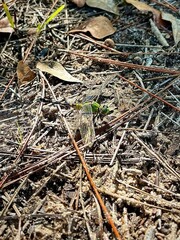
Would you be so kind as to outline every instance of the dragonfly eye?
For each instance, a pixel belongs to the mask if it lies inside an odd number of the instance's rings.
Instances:
[[[101,109],[101,113],[105,115],[109,114],[110,112],[110,110],[108,106],[103,106]]]

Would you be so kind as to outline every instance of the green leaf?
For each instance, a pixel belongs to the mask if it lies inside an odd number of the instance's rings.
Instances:
[[[42,25],[38,24],[37,29],[38,34],[47,24],[55,18],[58,14],[59,13],[64,9],[65,5],[63,3],[63,5],[58,8],[58,9],[53,12],[45,22],[46,23],[40,24]]]
[[[2,4],[7,17],[10,24],[13,29],[15,28],[15,25],[12,17],[9,11],[8,7],[4,1],[5,0],[2,0]]]

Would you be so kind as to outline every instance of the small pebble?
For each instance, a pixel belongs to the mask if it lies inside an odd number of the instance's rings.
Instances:
[[[108,47],[114,48],[115,44],[113,40],[109,38],[108,38],[104,41],[104,45],[106,45]]]

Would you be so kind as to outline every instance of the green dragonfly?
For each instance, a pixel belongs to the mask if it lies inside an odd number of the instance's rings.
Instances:
[[[92,146],[93,143],[95,138],[95,132],[93,120],[93,114],[101,114],[105,115],[109,113],[110,111],[108,107],[100,105],[99,103],[94,101],[95,102],[91,102],[77,103],[73,106],[75,109],[79,110],[79,126],[78,126],[81,136],[82,140],[85,145]]]
[[[78,123],[78,127],[83,143],[84,144],[90,147],[91,147],[94,141],[95,137],[95,132],[93,120],[94,116],[94,114],[99,114],[106,115],[110,113],[109,107],[100,105],[98,102],[94,101],[86,101],[88,102],[70,104],[67,100],[66,103],[67,101],[66,105],[68,105],[79,111]],[[40,100],[44,102],[49,102],[53,104],[61,104],[60,102],[56,101],[49,101],[49,99],[44,99],[46,98]]]

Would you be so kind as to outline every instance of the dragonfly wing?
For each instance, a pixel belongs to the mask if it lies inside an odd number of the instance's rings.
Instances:
[[[82,139],[84,144],[89,144],[87,145],[91,146],[95,138],[95,133],[93,121],[93,117],[92,108],[90,103],[87,103],[83,105],[81,110],[80,111],[80,123],[79,128],[81,136]]]

